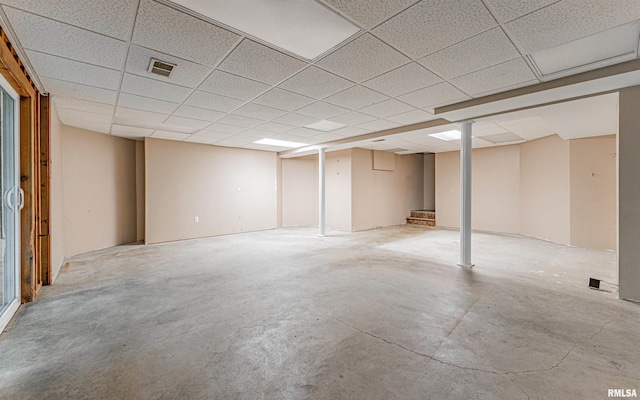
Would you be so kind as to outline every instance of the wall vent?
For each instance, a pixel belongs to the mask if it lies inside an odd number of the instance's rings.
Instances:
[[[170,78],[177,64],[174,64],[152,58],[148,70],[148,72],[166,77]]]

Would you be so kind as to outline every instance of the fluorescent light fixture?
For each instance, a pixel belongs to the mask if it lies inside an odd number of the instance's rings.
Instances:
[[[306,128],[322,131],[326,132],[335,130],[341,128],[345,127],[346,125],[326,120],[322,120],[312,124],[304,126]]]
[[[304,146],[308,145],[307,144],[295,142],[279,140],[273,139],[266,138],[259,140],[254,142],[254,143],[281,147],[296,148]]]
[[[331,49],[358,32],[359,28],[338,14],[314,0],[255,0],[249,1],[227,0],[172,0],[173,2],[211,19],[241,31],[261,40],[308,59],[313,59]]]
[[[542,76],[546,76],[598,63],[610,63],[624,61],[617,58],[626,56],[631,59],[636,57],[638,46],[638,23],[634,22],[601,32],[528,55]]]
[[[447,131],[438,133],[430,134],[429,136],[442,140],[447,141],[460,140],[461,136],[461,132],[458,130],[449,130],[451,131]]]

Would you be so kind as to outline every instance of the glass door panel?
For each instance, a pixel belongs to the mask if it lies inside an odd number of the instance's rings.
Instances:
[[[0,82],[0,194],[2,195],[0,213],[0,332],[7,324],[20,303],[19,244],[19,214],[23,199],[22,193],[19,188],[18,163],[19,155],[18,151],[17,110],[18,99],[17,95],[3,79]]]

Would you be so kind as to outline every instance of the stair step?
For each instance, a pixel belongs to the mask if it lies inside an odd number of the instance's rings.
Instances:
[[[411,217],[414,218],[431,219],[435,219],[436,217],[435,211],[427,210],[412,210],[411,213]]]
[[[435,219],[431,218],[424,218],[410,217],[406,217],[407,224],[419,225],[426,226],[436,226],[436,222]]]

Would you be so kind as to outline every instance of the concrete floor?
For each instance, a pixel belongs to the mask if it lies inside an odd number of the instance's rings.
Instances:
[[[590,276],[617,283],[614,253],[571,248],[532,239],[502,235],[474,234],[474,270],[457,268],[458,232],[400,226],[351,234],[333,232],[326,238],[317,238],[315,228],[294,228],[146,246],[122,246],[73,257],[52,286],[44,288],[36,302],[23,306],[0,339],[0,399],[556,399],[606,399],[608,388],[640,389],[640,305],[618,300],[615,285],[603,283],[603,292],[586,288]]]

